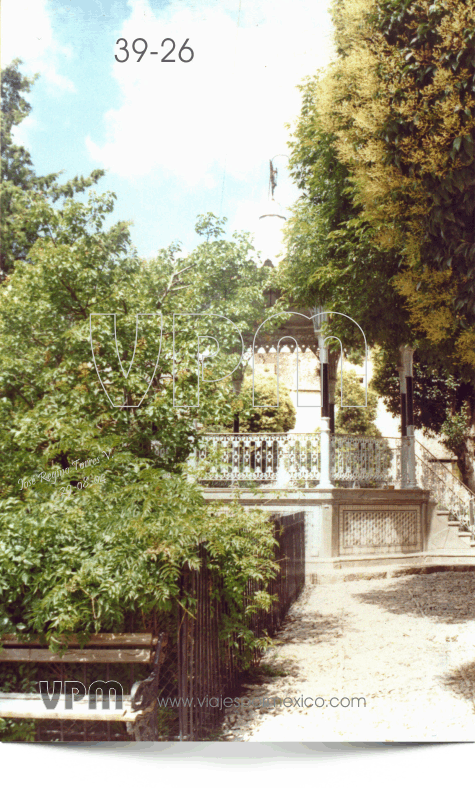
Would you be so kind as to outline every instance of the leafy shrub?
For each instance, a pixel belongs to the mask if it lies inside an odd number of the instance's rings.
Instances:
[[[245,511],[237,504],[227,509],[214,505],[211,511],[198,488],[180,474],[172,474],[153,468],[134,469],[132,461],[127,474],[121,462],[122,479],[111,471],[106,472],[107,483],[100,488],[94,486],[63,497],[56,488],[45,498],[45,484],[25,490],[24,501],[10,498],[0,501],[0,633],[32,634],[43,631],[49,644],[57,646],[60,635],[120,630],[128,613],[139,612],[144,616],[153,611],[170,611],[179,590],[178,583],[181,570],[187,564],[192,570],[199,567],[198,546],[205,541],[215,569],[223,577],[224,593],[235,613],[236,625],[246,617],[240,604],[247,581],[251,578],[265,582],[272,577],[276,566],[272,560],[274,541],[272,526],[263,513]],[[261,592],[254,603],[266,607],[270,597]]]

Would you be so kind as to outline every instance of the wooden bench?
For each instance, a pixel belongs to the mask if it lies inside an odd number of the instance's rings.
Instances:
[[[68,646],[64,654],[56,654],[44,646],[39,638],[23,642],[13,636],[3,635],[0,642],[0,662],[30,663],[109,664],[151,664],[151,672],[147,678],[133,684],[130,695],[121,695],[120,691],[111,698],[102,691],[102,699],[90,691],[96,683],[91,684],[87,697],[80,689],[74,694],[74,681],[69,680],[70,694],[58,692],[58,685],[53,680],[53,689],[40,686],[40,693],[0,693],[0,718],[77,720],[92,721],[118,721],[127,723],[127,731],[138,740],[157,740],[157,723],[156,718],[159,674],[165,654],[166,636],[163,632],[155,639],[151,633],[108,634],[92,635],[86,645],[81,648],[77,639],[69,639]],[[99,686],[104,683],[109,686],[120,683],[110,681],[96,681]],[[84,684],[77,681],[77,686]],[[59,688],[62,692],[62,682]]]

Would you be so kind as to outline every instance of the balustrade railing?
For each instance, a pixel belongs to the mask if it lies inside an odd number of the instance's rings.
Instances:
[[[242,433],[238,434],[207,434],[201,437],[200,447],[195,454],[199,481],[230,484],[237,482],[249,482],[275,485],[281,487],[301,485],[314,486],[320,481],[320,435],[291,433],[283,434]],[[337,435],[331,438],[330,461],[331,480],[338,484],[359,486],[371,485],[383,487],[396,486],[401,482],[401,438],[373,438]]]
[[[195,461],[198,465],[198,475],[201,482],[210,481],[228,483],[243,481],[259,483],[272,483],[283,487],[300,484],[317,484],[320,474],[320,434],[272,434],[241,433],[239,434],[208,434],[202,437],[200,446],[195,455]]]
[[[222,433],[201,435],[200,447],[195,453],[194,459],[200,481],[228,485],[240,482],[266,484],[278,487],[317,486],[321,474],[320,434],[297,433],[275,434],[252,433],[226,434]],[[411,438],[405,437],[373,437],[336,435],[330,440],[330,475],[332,483],[338,486],[368,487],[409,487],[408,468]],[[470,530],[475,539],[475,494],[458,479],[421,444],[416,440],[416,482],[418,486],[431,492],[432,498],[451,513],[453,518],[459,520],[462,528]]]
[[[332,481],[339,482],[355,483],[359,486],[367,484],[383,487],[396,486],[401,483],[401,438],[367,437],[343,435],[334,435],[331,440],[330,465]]]
[[[425,447],[416,440],[416,475],[418,486],[430,490],[433,499],[450,512],[453,518],[459,521],[463,529],[470,531],[475,539],[475,494],[456,477]]]

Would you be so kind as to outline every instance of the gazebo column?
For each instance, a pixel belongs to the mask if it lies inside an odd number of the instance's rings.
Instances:
[[[406,384],[405,371],[403,366],[398,367],[400,388],[400,409],[401,431],[401,450],[400,454],[401,472],[401,488],[406,488],[408,480],[407,475],[407,443],[406,439],[407,435],[406,404]]]
[[[242,368],[240,368],[234,372],[232,380],[232,385],[235,397],[239,397],[241,391],[244,375]],[[232,451],[232,465],[233,471],[239,469],[240,458],[239,439],[235,439],[232,443],[233,448]],[[234,413],[233,418],[233,434],[238,435],[240,431],[240,420],[239,413]],[[233,472],[233,476],[232,485],[235,481]]]
[[[401,359],[400,376],[401,400],[401,432],[402,440],[401,473],[402,477],[401,482],[401,487],[413,488],[417,488],[416,475],[415,447],[413,404],[413,357],[414,349],[409,346],[400,346]]]
[[[330,469],[330,453],[331,447],[330,424],[329,393],[329,371],[328,350],[325,346],[325,339],[319,334],[318,338],[319,342],[320,361],[321,397],[322,408],[320,442],[320,481],[317,487],[321,489],[325,489],[334,488],[331,482]]]
[[[328,382],[329,398],[329,411],[328,415],[330,420],[330,435],[335,435],[335,396],[337,377],[337,369],[340,357],[340,352],[329,350],[328,353],[328,374],[329,378]]]
[[[241,391],[244,375],[243,371],[241,368],[235,371],[235,375],[232,379],[232,385],[235,397],[239,397]],[[240,420],[239,413],[235,413],[233,417],[233,434],[239,434],[240,430]]]

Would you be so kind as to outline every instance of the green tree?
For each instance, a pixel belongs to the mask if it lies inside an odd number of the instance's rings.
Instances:
[[[279,381],[279,404],[277,408],[273,407],[277,402],[277,380],[276,376],[264,373],[255,373],[254,382],[255,402],[265,407],[259,408],[252,408],[252,376],[246,376],[241,393],[244,404],[243,412],[241,418],[241,426],[242,432],[259,433],[282,433],[287,432],[295,427],[296,419],[296,410],[291,398],[288,387],[281,381]]]
[[[252,386],[252,374],[246,374],[240,393],[233,402],[233,408],[240,416],[240,433],[278,433],[287,432],[295,427],[296,417],[296,410],[291,398],[288,388],[281,380],[279,384],[279,406],[275,407],[277,400],[277,390],[276,377],[265,371],[256,371],[254,378],[254,396],[255,402],[265,406],[261,408],[253,407]],[[233,421],[229,420],[219,425],[212,424],[203,426],[206,431],[217,432],[233,432]]]
[[[229,512],[214,509],[211,518],[200,490],[188,480],[182,466],[196,442],[195,409],[173,407],[172,380],[175,375],[178,403],[193,403],[201,371],[199,417],[212,423],[233,415],[228,389],[216,379],[230,371],[238,354],[235,329],[224,322],[222,332],[214,314],[220,312],[238,322],[243,331],[251,332],[261,308],[266,272],[260,272],[249,238],[242,234],[229,241],[223,239],[222,220],[199,218],[199,228],[207,237],[188,257],[182,257],[178,244],[162,250],[151,260],[140,260],[130,242],[127,223],[109,224],[115,195],[90,192],[82,203],[73,197],[89,184],[58,187],[53,175],[43,196],[26,151],[10,149],[4,195],[7,273],[0,285],[0,498],[0,633],[44,632],[50,644],[62,633],[121,629],[128,611],[169,610],[182,564],[198,567],[198,545],[206,539],[231,610],[230,624],[239,644],[257,648],[241,603],[248,579],[268,580],[276,568],[272,560],[273,531],[264,514],[247,514],[238,505]],[[15,67],[10,70],[3,96],[16,121],[27,110],[21,95],[29,87]],[[201,313],[197,323],[184,316],[173,347],[173,314]],[[218,293],[215,287],[224,266],[230,286]],[[210,351],[207,365],[198,358],[197,333],[205,339],[199,350]],[[250,606],[268,606],[269,595],[258,592]],[[219,336],[221,354],[211,358],[215,346],[207,337]],[[157,454],[155,441],[167,449]],[[32,189],[22,188],[31,175]],[[112,315],[117,315],[116,337]]]
[[[268,270],[261,267],[247,234],[236,234],[230,241],[224,237],[224,220],[208,215],[198,218],[197,229],[202,240],[191,254],[183,258],[178,244],[162,250],[151,261],[140,260],[130,242],[127,223],[119,222],[107,228],[115,195],[90,193],[86,201],[75,200],[75,186],[57,187],[56,176],[50,176],[49,199],[38,196],[38,183],[28,153],[23,149],[12,152],[7,139],[8,186],[24,164],[19,184],[32,179],[31,197],[40,205],[41,223],[29,226],[29,236],[9,246],[9,274],[0,286],[0,446],[4,460],[0,474],[0,495],[25,502],[26,492],[19,481],[38,473],[55,473],[111,451],[117,477],[149,468],[178,472],[196,442],[196,416],[206,423],[220,423],[232,417],[231,383],[218,381],[239,363],[241,346],[236,327],[217,313],[235,322],[245,338],[251,337],[263,318]],[[4,79],[3,96],[10,119],[6,134],[30,110],[22,95],[30,86],[13,63]],[[6,202],[3,220],[16,227],[18,202]],[[34,488],[46,497],[57,495],[48,483]],[[83,475],[76,472],[69,477],[75,491]],[[197,405],[198,378],[201,377],[199,409],[185,406]],[[162,333],[155,313],[162,312]],[[157,455],[155,442],[167,450]],[[216,343],[210,338],[217,337],[221,350],[216,354]],[[198,360],[198,334],[203,339]],[[175,314],[176,346],[172,343]],[[116,339],[112,315],[117,314]],[[54,196],[63,197],[55,206]]]
[[[15,260],[28,260],[29,251],[39,236],[49,236],[50,205],[64,198],[83,192],[98,181],[105,171],[96,169],[89,177],[78,176],[61,185],[58,180],[61,173],[54,173],[39,177],[35,172],[29,152],[22,146],[14,143],[14,129],[30,114],[31,106],[25,97],[30,91],[37,77],[29,78],[20,73],[21,60],[16,59],[3,70],[1,85],[1,127],[0,131],[1,147],[0,222],[1,249],[0,254],[0,281],[12,271]]]
[[[243,406],[241,414],[240,427],[242,432],[259,433],[280,433],[287,432],[295,427],[296,417],[296,410],[291,398],[288,387],[281,381],[279,381],[279,407],[274,407],[277,403],[277,376],[264,372],[255,372],[254,379],[255,402],[265,407],[255,409],[252,404],[252,375],[247,375],[242,386],[241,395]]]
[[[341,381],[339,377],[336,392],[336,404],[337,408],[335,420],[335,432],[350,435],[359,435],[371,437],[382,437],[381,431],[376,427],[375,420],[377,415],[378,397],[372,386],[368,384],[367,395],[367,407],[347,408],[341,408]],[[365,406],[366,397],[364,387],[360,384],[357,374],[352,370],[343,370],[343,403],[349,403],[359,406]]]
[[[285,303],[297,303],[309,307],[323,303],[329,311],[344,313],[363,326],[369,344],[392,345],[396,342],[409,341],[408,313],[404,308],[403,299],[388,284],[398,271],[398,257],[394,254],[382,253],[376,243],[374,229],[361,217],[361,209],[357,202],[349,168],[339,160],[336,135],[324,128],[318,100],[322,76],[305,81],[302,87],[302,110],[292,137],[290,163],[291,175],[303,193],[294,207],[286,229],[287,251],[279,272],[280,285]],[[352,322],[333,315],[327,334],[338,334],[346,350],[362,350],[361,334]]]
[[[203,303],[203,268],[211,268],[214,253],[216,270],[222,263],[207,241],[185,259],[176,257],[176,247],[161,251],[153,261],[140,261],[128,245],[127,231],[121,223],[105,231],[104,222],[113,208],[113,196],[91,196],[87,204],[66,200],[60,212],[50,207],[50,238],[40,237],[28,255],[33,263],[17,261],[14,273],[3,283],[0,307],[0,388],[2,417],[1,442],[6,459],[1,472],[4,490],[18,494],[18,479],[48,468],[70,466],[73,459],[83,460],[92,452],[112,449],[128,464],[140,461],[172,470],[187,458],[196,435],[195,418],[208,423],[219,423],[232,416],[232,397],[218,379],[231,372],[238,357],[235,328],[223,319],[220,332],[215,313],[228,315],[242,329],[261,321],[262,315],[251,297],[263,297],[258,284],[241,279],[242,286],[224,302]],[[200,385],[199,409],[173,407],[172,376],[176,378],[175,398],[178,405],[197,404],[198,372],[198,333],[204,338],[219,337],[220,355],[205,367]],[[233,266],[260,271],[249,259],[251,248],[247,238],[222,243],[223,254],[233,254]],[[137,408],[113,408],[101,387],[91,355],[90,320],[91,313],[107,313],[91,320],[95,363],[113,404],[138,405],[148,386],[146,400]],[[163,318],[163,338],[158,367],[155,363],[160,349],[160,323],[155,317],[141,319],[136,339],[136,314],[155,314],[160,307]],[[166,457],[157,457],[152,442],[159,440],[168,450]],[[173,353],[173,315],[184,315],[176,333],[176,345]],[[111,313],[117,313],[117,342],[121,360],[117,357]],[[127,370],[132,359],[133,365],[125,381],[120,366]],[[189,313],[199,313],[198,319],[189,320]]]
[[[336,58],[327,71],[303,85],[303,103],[292,146],[292,164],[295,179],[304,191],[290,223],[283,289],[288,294],[301,293],[307,305],[324,302],[329,309],[346,313],[361,324],[371,346],[378,343],[393,362],[399,343],[416,345],[419,360],[449,384],[453,376],[465,398],[466,432],[464,445],[456,441],[465,484],[475,485],[473,458],[475,415],[472,408],[474,385],[474,339],[471,301],[474,223],[472,130],[474,125],[473,45],[474,27],[471,5],[452,0],[441,2],[394,0],[335,0],[333,6]],[[335,318],[330,332],[338,335],[349,350],[357,337]],[[449,429],[453,415],[441,396],[447,418],[440,423]]]
[[[333,3],[338,57],[322,80],[317,101],[324,128],[335,134],[339,160],[350,168],[357,203],[362,209],[362,217],[370,223],[380,248],[400,255],[400,270],[391,283],[403,297],[414,327],[434,345],[448,341],[461,363],[473,365],[473,279],[471,273],[475,260],[473,241],[474,210],[473,181],[475,114],[475,87],[472,80],[475,33],[472,4],[456,0],[408,2],[404,0],[348,0]]]

